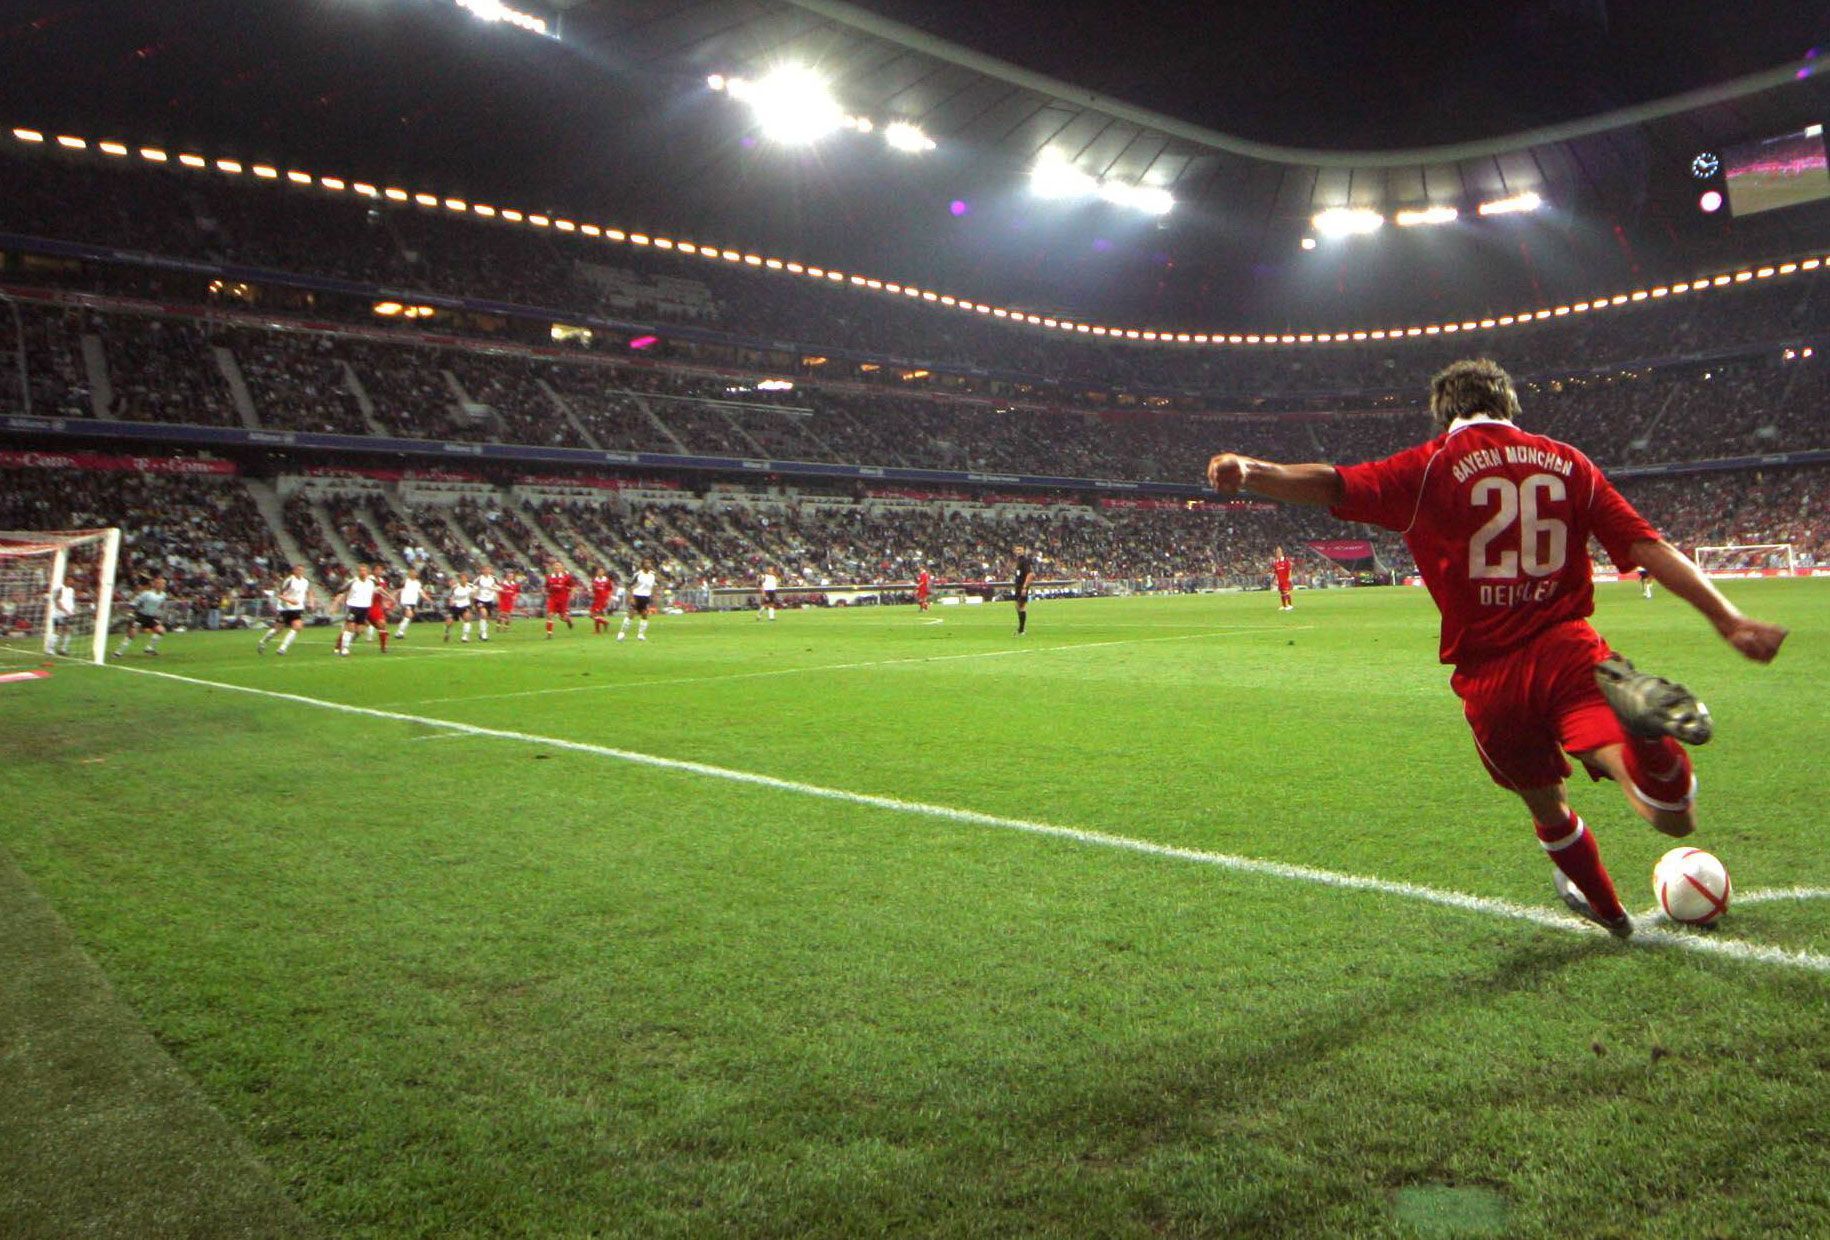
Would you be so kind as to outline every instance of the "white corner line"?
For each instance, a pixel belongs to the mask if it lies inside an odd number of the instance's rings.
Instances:
[[[1106,833],[858,792],[601,745],[402,713],[130,666],[112,665],[117,671],[274,699],[333,711],[606,757],[642,766],[697,775],[833,801],[1066,840],[1082,844],[1201,864],[1241,873],[1380,894],[1531,924],[1568,933],[1602,935],[1602,928],[1552,909],[1390,880],[1268,860],[1191,849]],[[1830,975],[1830,955],[1650,926],[1636,931],[1631,945],[1664,947]],[[1769,893],[1755,892],[1756,901]]]

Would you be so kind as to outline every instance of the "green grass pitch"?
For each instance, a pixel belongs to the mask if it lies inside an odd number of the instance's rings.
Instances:
[[[249,634],[178,634],[124,665],[214,685],[74,665],[0,690],[0,926],[30,926],[101,971],[91,986],[0,981],[0,1232],[136,1234],[186,1201],[223,1206],[224,1228],[346,1235],[1266,1235],[1751,1236],[1830,1234],[1830,898],[1747,900],[1695,951],[1514,917],[1560,913],[1526,815],[1483,775],[1435,654],[1435,615],[1421,590],[1303,593],[1287,615],[1266,595],[1036,603],[1021,639],[1009,605],[660,618],[644,644],[520,623],[488,645],[445,646],[428,624],[392,653],[331,657],[328,630],[308,630],[287,658],[257,657]],[[1698,689],[1718,717],[1718,739],[1698,753],[1704,824],[1695,842],[1724,858],[1740,893],[1830,886],[1826,834],[1830,586],[1807,581],[1729,585],[1743,607],[1795,629],[1772,668],[1743,663],[1675,599],[1602,586],[1597,624],[1619,650]],[[1612,784],[1572,786],[1631,909],[1650,906],[1649,869],[1669,843],[1632,817]],[[1213,863],[1197,853],[1252,858],[1479,897],[1466,908]],[[147,1103],[145,1034],[177,1081]],[[1102,834],[1083,840],[1017,830],[1033,822]],[[70,1151],[108,1148],[111,1177]]]

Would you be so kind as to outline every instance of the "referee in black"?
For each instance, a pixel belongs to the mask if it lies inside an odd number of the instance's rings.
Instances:
[[[1035,568],[1035,561],[1026,548],[1018,547],[1016,564],[1013,580],[1013,590],[1018,622],[1017,634],[1021,635],[1026,631],[1028,599]]]

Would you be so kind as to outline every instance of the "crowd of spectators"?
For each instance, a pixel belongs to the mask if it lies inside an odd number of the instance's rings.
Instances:
[[[1114,388],[1203,393],[1220,402],[1253,402],[1304,394],[1418,392],[1433,369],[1471,349],[1493,349],[1519,374],[1562,376],[1581,370],[1815,336],[1830,326],[1830,301],[1811,295],[1817,276],[1749,282],[1565,316],[1468,338],[1458,334],[1310,346],[1206,348],[1068,337],[883,292],[649,248],[614,247],[576,233],[530,229],[391,202],[139,165],[95,165],[48,155],[0,154],[0,229],[179,256],[228,260],[359,281],[398,290],[429,290],[513,302],[568,313],[650,314],[658,324],[711,320],[734,335],[982,369],[1097,390],[1102,404]],[[683,281],[705,286],[705,297],[663,296],[631,307],[627,288]],[[1377,324],[1257,324],[1265,336]],[[1189,324],[1188,331],[1246,331],[1248,324]],[[629,278],[607,283],[597,276],[608,262]],[[1510,316],[1532,307],[1495,306],[1486,315]]]
[[[126,471],[0,467],[0,529],[33,530],[121,527],[124,535],[117,577],[122,589],[163,574],[174,598],[198,602],[227,592],[244,595],[269,584],[282,558],[270,530],[238,478],[131,472]]]

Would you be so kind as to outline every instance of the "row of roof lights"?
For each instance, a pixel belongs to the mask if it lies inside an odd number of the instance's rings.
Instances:
[[[1370,234],[1379,230],[1386,222],[1386,217],[1378,211],[1368,208],[1335,207],[1317,213],[1311,221],[1317,233],[1328,238]],[[1461,216],[1458,209],[1446,204],[1425,207],[1402,209],[1395,213],[1393,220],[1400,227],[1436,226],[1455,222]],[[1542,198],[1533,191],[1480,203],[1476,213],[1482,217],[1534,212],[1544,204]],[[1305,244],[1304,248],[1314,249],[1313,245]]]
[[[800,65],[784,65],[756,80],[716,73],[707,76],[707,87],[748,105],[763,136],[782,145],[802,146],[811,144],[841,129],[870,135],[880,126],[868,117],[847,115],[831,91],[829,81],[814,71]],[[912,122],[900,119],[881,126],[885,143],[893,149],[914,155],[934,150],[937,144]]]
[[[546,35],[550,27],[545,19],[510,7],[499,0],[454,0],[458,6],[469,11],[482,20],[513,25],[532,33]]]
[[[1436,324],[1318,333],[1192,333],[1098,325],[979,302],[909,285],[731,249],[473,202],[454,197],[293,170],[283,171],[272,165],[183,153],[173,155],[157,147],[138,147],[138,157],[147,162],[256,178],[381,200],[590,237],[608,242],[664,250],[917,300],[1001,320],[1106,339],[1201,345],[1302,345],[1394,340],[1482,331],[1571,316],[1826,268],[1830,259],[1817,257],[1768,265],[1513,314]],[[35,129],[14,127],[12,138],[27,145],[53,145],[71,151],[97,150],[116,159],[129,157],[135,149],[116,141],[92,142],[72,134],[50,137]]]

